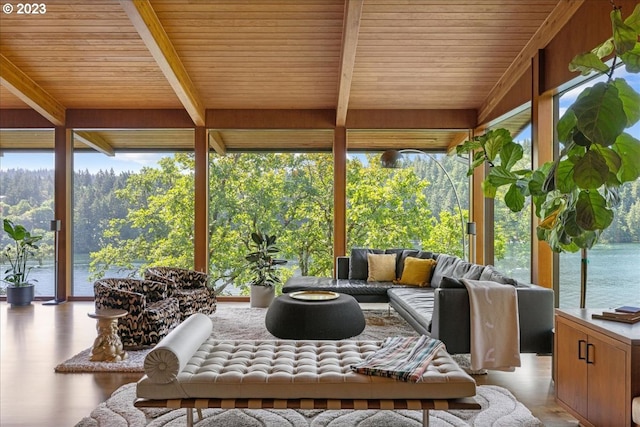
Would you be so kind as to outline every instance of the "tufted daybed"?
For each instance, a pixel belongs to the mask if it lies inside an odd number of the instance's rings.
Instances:
[[[145,375],[137,384],[136,407],[187,408],[187,425],[193,426],[193,409],[213,408],[330,409],[410,409],[423,411],[423,424],[428,426],[428,410],[481,409],[471,397],[476,393],[476,382],[460,368],[445,350],[439,351],[423,375],[421,381],[416,383],[355,373],[349,368],[380,348],[380,342],[368,341],[281,341],[216,340],[211,337],[212,323],[209,317],[200,313],[191,316],[160,342],[147,356],[144,363]]]

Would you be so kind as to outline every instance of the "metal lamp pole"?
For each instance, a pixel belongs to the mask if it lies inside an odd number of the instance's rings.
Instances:
[[[383,168],[398,168],[403,154],[417,154],[424,155],[431,159],[442,171],[452,187],[460,218],[460,224],[461,238],[463,253],[463,258],[466,259],[465,230],[465,224],[463,212],[458,194],[454,183],[446,169],[442,165],[435,157],[428,153],[417,149],[404,149],[400,150],[388,150],[383,153],[380,160]]]

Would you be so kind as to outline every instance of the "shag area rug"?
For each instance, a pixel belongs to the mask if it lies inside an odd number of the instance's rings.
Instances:
[[[389,411],[365,410],[358,411],[348,410],[278,410],[204,409],[203,420],[196,423],[198,427],[370,427],[378,426],[393,427],[422,426],[422,412],[409,410]],[[506,389],[496,386],[478,386],[475,399],[482,406],[481,410],[430,411],[429,425],[433,427],[461,426],[524,427],[544,426],[539,420]],[[109,399],[93,410],[89,417],[83,418],[75,427],[121,426],[136,427],[169,427],[186,425],[186,409],[173,410],[150,408],[138,409],[133,406],[135,395],[135,382],[123,386],[115,391]],[[194,421],[199,420],[194,413]]]
[[[218,310],[211,316],[214,324],[212,336],[218,339],[246,339],[250,340],[277,339],[266,330],[265,324],[266,308],[241,308],[218,306]],[[143,364],[145,356],[151,350],[127,351],[128,357],[122,362],[92,362],[88,359],[91,355],[91,348],[88,348],[56,366],[54,371],[63,373],[98,372],[143,372]],[[363,340],[382,340],[389,336],[412,336],[417,334],[395,311],[382,310],[362,310],[365,316],[366,324],[364,331],[359,335],[348,339]]]

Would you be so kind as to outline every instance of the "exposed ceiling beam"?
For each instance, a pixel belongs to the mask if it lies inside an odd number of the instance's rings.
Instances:
[[[210,147],[214,149],[218,154],[222,155],[226,155],[226,148],[223,137],[219,132],[215,130],[211,130],[209,133],[209,143]]]
[[[346,127],[349,129],[465,129],[465,130],[476,126],[477,111],[472,109],[466,110],[426,110],[422,109],[410,110],[392,110],[384,109],[366,110],[350,110]]]
[[[525,72],[531,64],[531,60],[539,49],[543,49],[557,34],[567,23],[584,2],[584,0],[561,0],[511,64],[490,92],[478,112],[478,123],[483,123],[489,116],[493,110]]]
[[[56,126],[65,126],[65,107],[54,98],[26,74],[5,57],[4,55],[0,54],[0,83],[16,96]]]
[[[192,120],[185,109],[180,108],[176,109],[73,109],[71,108],[67,110],[67,127],[75,129],[168,129],[193,129],[194,125]]]
[[[85,131],[75,131],[75,139],[92,148],[99,152],[111,157],[115,156],[114,150],[110,143],[98,133]]]
[[[120,0],[121,5],[170,84],[174,91],[189,114],[196,126],[205,126],[205,110],[191,79],[151,5],[148,0]]]
[[[351,85],[353,75],[360,25],[360,21],[364,0],[346,0],[345,5],[345,14],[343,30],[340,69],[338,91],[338,98],[336,120],[336,126],[345,126],[348,108]]]

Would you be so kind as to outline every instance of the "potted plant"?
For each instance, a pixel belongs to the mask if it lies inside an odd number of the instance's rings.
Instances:
[[[244,257],[248,261],[253,278],[249,283],[251,292],[250,297],[250,307],[268,307],[275,296],[275,286],[281,282],[280,273],[277,267],[286,263],[286,260],[276,259],[273,256],[281,251],[276,245],[276,236],[266,234],[259,231],[251,233],[251,240],[248,245],[251,252]]]
[[[611,14],[613,35],[590,51],[576,56],[568,67],[587,76],[593,72],[605,75],[608,79],[584,90],[557,123],[557,136],[562,146],[562,151],[555,161],[546,163],[535,170],[516,168],[517,163],[523,156],[522,147],[513,141],[507,129],[494,129],[465,143],[457,148],[458,154],[469,153],[473,155],[468,175],[477,167],[489,163],[490,170],[482,186],[485,197],[494,198],[499,187],[509,186],[503,201],[514,212],[520,212],[525,205],[525,197],[532,197],[536,215],[541,221],[537,228],[537,238],[547,242],[554,252],[583,250],[580,308],[585,308],[586,282],[586,251],[594,245],[603,231],[612,223],[614,213],[613,209],[619,201],[619,188],[626,182],[632,182],[640,177],[640,140],[625,131],[640,120],[640,95],[622,78],[613,78],[617,65],[622,62],[629,73],[640,73],[638,62],[640,51],[640,4],[624,22],[619,8],[615,6]]]
[[[41,235],[32,235],[24,226],[15,224],[10,220],[4,218],[3,223],[5,233],[13,240],[13,243],[7,246],[2,253],[3,258],[6,258],[9,263],[9,267],[4,272],[5,276],[2,280],[8,284],[6,290],[7,298],[7,302],[15,306],[29,305],[34,298],[34,284],[30,282],[28,277],[30,272],[33,267],[28,265],[29,258],[34,256],[38,247],[36,244],[44,237]]]

